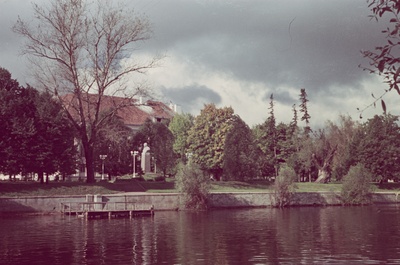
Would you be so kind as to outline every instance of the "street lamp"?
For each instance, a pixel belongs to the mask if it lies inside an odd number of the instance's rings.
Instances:
[[[102,161],[102,174],[101,179],[104,180],[104,161],[107,157],[107,155],[101,155],[99,156]]]
[[[136,156],[138,155],[138,151],[132,151],[130,152],[133,158],[133,178],[136,178]]]

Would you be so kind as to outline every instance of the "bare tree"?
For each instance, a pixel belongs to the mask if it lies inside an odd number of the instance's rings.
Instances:
[[[139,46],[144,41],[150,38],[152,33],[149,21],[145,18],[135,16],[133,12],[120,5],[115,5],[112,1],[96,0],[92,1],[78,0],[51,0],[50,4],[45,6],[33,5],[34,21],[25,22],[20,17],[12,29],[27,40],[24,46],[23,53],[27,55],[34,66],[36,80],[62,102],[77,131],[83,147],[87,172],[87,182],[94,182],[94,147],[99,131],[110,117],[114,115],[120,109],[134,103],[133,97],[139,94],[145,94],[149,91],[145,86],[139,85],[128,89],[126,85],[127,77],[135,73],[144,73],[147,69],[155,67],[160,57],[156,56],[146,62],[140,61],[133,61],[131,55]],[[124,96],[127,100],[117,100],[108,108],[106,113],[99,113],[105,110],[102,105],[107,95],[117,95]]]

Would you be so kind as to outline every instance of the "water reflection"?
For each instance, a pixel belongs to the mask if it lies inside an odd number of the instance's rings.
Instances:
[[[86,220],[81,218],[58,216],[0,218],[0,264],[280,264],[344,264],[400,264],[400,209],[396,206],[370,206],[368,207],[312,207],[285,209],[217,210],[203,213],[181,212],[157,212],[154,218]]]

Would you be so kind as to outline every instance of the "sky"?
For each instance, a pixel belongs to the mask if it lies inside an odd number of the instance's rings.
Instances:
[[[272,93],[275,101],[275,115],[278,122],[289,122],[293,118],[292,105],[296,104],[298,110],[300,89],[305,88],[309,98],[308,106],[312,127],[322,127],[327,120],[336,121],[339,115],[348,115],[359,121],[359,111],[374,102],[371,94],[381,95],[387,87],[379,77],[362,71],[359,64],[368,66],[368,60],[362,57],[361,50],[369,50],[384,43],[384,36],[381,32],[385,27],[385,23],[372,21],[367,17],[370,13],[366,0],[337,0],[333,1],[311,0],[170,0],[129,0],[128,4],[139,15],[145,15],[152,24],[153,37],[140,46],[128,60],[151,57],[157,54],[165,55],[159,66],[148,71],[144,77],[159,100],[176,103],[181,111],[198,115],[205,104],[213,103],[218,107],[230,106],[250,126],[262,123],[267,119],[270,97]],[[29,83],[29,65],[20,52],[24,40],[10,30],[19,16],[26,20],[32,18],[32,2],[25,0],[0,0],[0,67],[6,68],[22,84]],[[392,114],[400,115],[399,103],[400,96],[393,92],[384,97],[387,107]],[[376,114],[383,114],[380,107],[366,109],[362,115],[364,121]],[[43,4],[46,0],[36,0],[35,3]]]

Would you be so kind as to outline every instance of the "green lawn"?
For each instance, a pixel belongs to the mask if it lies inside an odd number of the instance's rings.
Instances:
[[[27,196],[46,196],[69,195],[102,194],[110,194],[128,192],[148,192],[152,193],[171,192],[176,192],[174,185],[174,179],[166,179],[166,181],[155,181],[151,178],[146,178],[146,180],[139,181],[126,178],[117,181],[113,183],[107,182],[99,182],[92,184],[87,184],[83,182],[52,182],[48,184],[42,184],[35,182],[15,181],[17,182],[0,181],[0,196],[4,197]],[[234,181],[228,181],[226,182],[212,182],[212,192],[260,192],[273,189],[271,182],[263,181],[242,182]],[[339,192],[341,189],[341,184],[333,183],[328,184],[310,183],[296,183],[298,192],[335,191]],[[386,183],[380,185],[376,184],[378,191],[400,191],[400,183]]]

